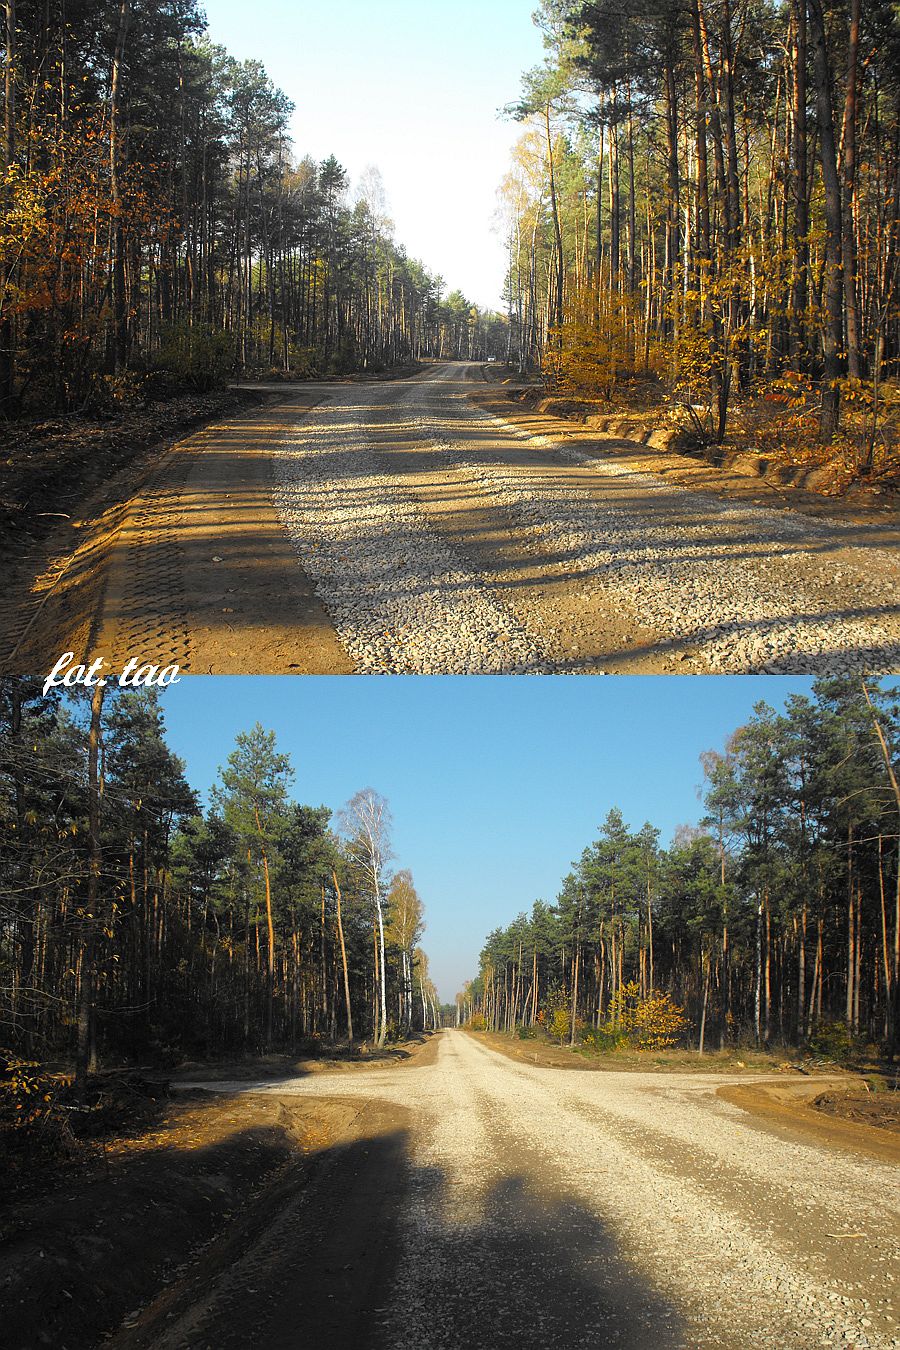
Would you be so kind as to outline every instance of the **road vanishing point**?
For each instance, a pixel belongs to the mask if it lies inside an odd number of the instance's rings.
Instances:
[[[220,1092],[275,1094],[286,1106],[302,1097],[358,1104],[356,1139],[324,1152],[303,1186],[287,1194],[218,1272],[186,1280],[164,1304],[164,1318],[149,1316],[111,1341],[115,1350],[151,1345],[157,1350],[332,1347],[360,1350],[453,1350],[463,1346],[567,1350],[613,1346],[628,1350],[733,1350],[843,1346],[881,1350],[899,1345],[895,1304],[898,1246],[896,1167],[886,1150],[848,1148],[790,1123],[753,1114],[719,1091],[743,1075],[560,1070],[498,1053],[466,1031],[443,1031],[409,1064],[254,1083],[181,1084]]]

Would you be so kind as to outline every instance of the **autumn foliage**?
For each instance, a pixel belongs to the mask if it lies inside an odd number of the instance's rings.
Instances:
[[[545,37],[546,62],[523,77],[521,98],[509,111],[526,125],[500,193],[510,255],[507,288],[512,349],[522,371],[538,371],[552,387],[584,400],[657,407],[711,446],[730,438],[791,463],[834,463],[837,487],[855,474],[889,476],[898,471],[898,361],[900,357],[900,25],[895,6],[851,0],[688,0],[542,0],[535,17]],[[778,401],[779,387],[796,376],[792,408]]]
[[[400,366],[427,354],[478,359],[501,347],[500,320],[475,308],[458,292],[443,298],[443,283],[395,242],[377,169],[367,171],[352,197],[347,173],[332,155],[318,163],[296,154],[290,138],[291,103],[256,60],[236,61],[207,37],[197,0],[162,6],[155,0],[18,1],[3,32],[4,120],[0,169],[0,406],[4,411],[103,410],[111,401],[163,394],[177,386],[201,390],[248,369],[307,375]]]

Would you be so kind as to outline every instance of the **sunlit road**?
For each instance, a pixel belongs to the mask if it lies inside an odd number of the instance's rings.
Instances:
[[[291,1214],[272,1213],[271,1230],[202,1290],[154,1341],[164,1350],[180,1345],[238,1347],[252,1322],[254,1345],[277,1347],[350,1344],[419,1349],[468,1345],[524,1347],[731,1347],[891,1346],[896,1322],[890,1303],[897,1271],[897,1179],[891,1162],[818,1143],[815,1135],[760,1125],[756,1117],[715,1095],[723,1077],[567,1071],[510,1061],[463,1032],[444,1032],[432,1061],[365,1072],[325,1074],[267,1084],[218,1084],[214,1090],[355,1098],[369,1127],[367,1141],[333,1161]],[[321,1283],[331,1291],[322,1311]]]
[[[888,525],[840,524],[684,488],[628,466],[629,443],[560,434],[535,437],[516,420],[498,385],[484,383],[480,366],[436,365],[412,380],[272,386],[270,406],[205,429],[181,443],[133,502],[103,561],[105,585],[84,625],[91,650],[119,663],[135,653],[198,673],[820,672],[900,669],[897,534]],[[61,583],[73,593],[62,606],[47,605],[29,638],[35,651],[62,650],[72,644],[78,600],[75,566]],[[87,552],[85,566],[97,569],[97,553]]]

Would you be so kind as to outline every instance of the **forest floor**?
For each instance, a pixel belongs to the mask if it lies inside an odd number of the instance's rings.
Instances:
[[[900,669],[900,613],[898,607],[900,512],[881,504],[845,502],[761,480],[523,408],[480,367],[446,363],[404,380],[256,384],[254,393],[266,406],[226,418],[178,443],[127,500],[89,505],[40,560],[38,549],[4,591],[0,630],[11,644],[0,666],[22,673],[44,672],[65,649],[118,670],[130,656],[194,673],[828,673]]]
[[[33,1169],[17,1173],[17,1186],[5,1188],[0,1205],[0,1316],[5,1350],[31,1350],[44,1345],[59,1350],[82,1350],[96,1345],[147,1301],[163,1296],[190,1264],[214,1246],[217,1259],[249,1242],[271,1212],[304,1193],[312,1175],[386,1123],[387,1114],[370,1120],[357,1104],[329,1099],[302,1101],[252,1093],[221,1097],[196,1088],[171,1094],[160,1076],[159,1091],[129,1092],[129,1109],[101,1128],[96,1126],[67,1153],[38,1152]],[[246,1084],[332,1073],[357,1074],[433,1060],[437,1049],[435,1041],[420,1037],[363,1057],[324,1053],[313,1058],[290,1056],[245,1057],[185,1065],[171,1077],[174,1085],[188,1073],[197,1081],[229,1077]],[[117,1107],[124,1094],[112,1092]]]

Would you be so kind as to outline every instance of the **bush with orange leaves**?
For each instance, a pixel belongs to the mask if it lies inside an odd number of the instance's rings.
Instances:
[[[610,1002],[605,1029],[620,1042],[624,1041],[642,1050],[658,1050],[670,1048],[678,1043],[687,1024],[683,1008],[674,1003],[668,994],[655,990],[642,997],[637,983],[633,981],[619,987]]]

